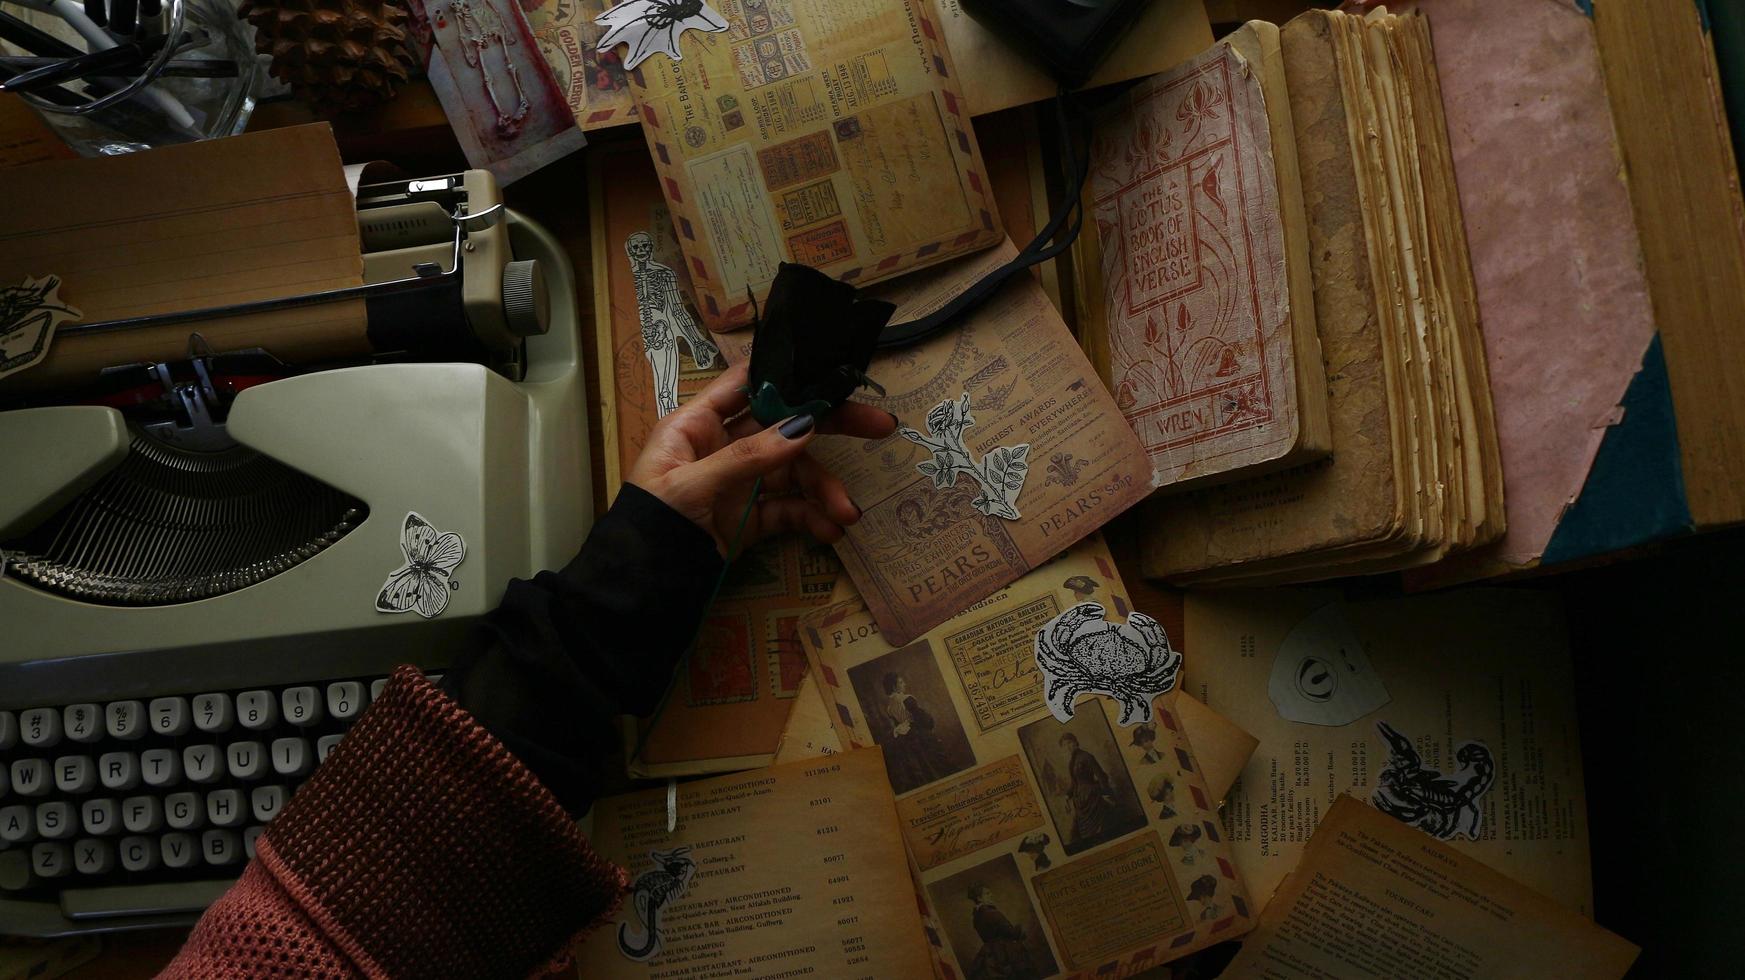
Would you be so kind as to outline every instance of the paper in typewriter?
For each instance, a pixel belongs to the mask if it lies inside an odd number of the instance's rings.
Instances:
[[[158,149],[145,153],[33,164],[10,169],[0,183],[0,211],[7,215],[0,236],[0,287],[50,275],[61,278],[60,300],[78,309],[86,323],[297,295],[362,284],[363,264],[354,205],[328,125],[314,124]],[[40,388],[89,383],[105,367],[152,361],[180,361],[190,356],[190,336],[197,333],[212,352],[262,347],[290,364],[359,355],[370,351],[362,300],[87,336],[61,332],[39,363],[6,379],[7,386]]]
[[[1190,591],[1187,602],[1184,689],[1259,738],[1259,746],[1227,799],[1224,814],[1235,858],[1255,897],[1262,904],[1302,855],[1305,844],[1340,792],[1382,803],[1450,846],[1586,915],[1592,911],[1586,795],[1574,702],[1571,658],[1556,600],[1526,590],[1468,590],[1404,599],[1344,603],[1333,590]]]
[[[912,347],[877,353],[867,371],[887,392],[858,391],[853,398],[894,413],[905,426],[938,439],[942,426],[953,430],[972,465],[940,481],[939,454],[898,434],[877,442],[823,435],[810,452],[842,479],[864,513],[835,549],[888,640],[901,644],[929,630],[1087,536],[1149,493],[1149,465],[1136,438],[1034,277],[1016,276],[960,325]],[[933,311],[1015,254],[1011,243],[871,290],[897,304],[897,323]],[[1023,466],[1010,465],[1000,480],[1018,517],[996,516],[986,502],[992,481],[989,459],[1003,453],[1008,462],[1021,446]],[[748,334],[722,338],[730,360],[749,356]],[[946,407],[968,405],[968,425],[960,412],[945,420]]]
[[[1010,976],[1126,975],[1240,935],[1253,926],[1252,908],[1173,692],[1155,698],[1149,742],[1138,726],[1118,727],[1115,703],[1104,696],[1080,697],[1072,720],[1060,723],[1046,705],[1034,651],[1038,630],[1064,610],[1086,600],[1102,603],[1106,616],[1120,622],[1132,611],[1106,549],[1095,537],[911,642],[893,643],[859,601],[834,604],[805,621],[803,640],[843,743],[883,747],[901,827],[948,957],[959,977],[985,975],[990,960],[1024,965]]]
[[[723,33],[685,32],[680,38],[681,62],[656,54],[630,75],[645,135],[667,194],[705,324],[716,331],[742,327],[753,320],[751,296],[763,300],[782,260],[811,265],[847,282],[867,283],[995,244],[1004,236],[951,60],[927,0],[722,0],[717,6],[730,27]]]
[[[1316,330],[1304,214],[1276,26],[1256,22],[1193,59],[1128,91],[1112,115],[1099,123],[1088,188],[1101,260],[1103,315],[1081,325],[1081,336],[1106,375],[1119,407],[1139,435],[1152,461],[1154,486],[1173,487],[1307,461],[1328,451],[1325,382]]]
[[[1350,796],[1341,796],[1315,831],[1301,860],[1223,975],[1228,980],[1307,980],[1343,976],[1535,978],[1556,977],[1572,980],[1616,980],[1626,975],[1640,950],[1630,943],[1471,858],[1394,821]]]
[[[616,917],[589,933],[574,951],[582,977],[694,978],[739,976],[924,977],[930,974],[928,945],[917,908],[882,757],[876,750],[858,752],[687,783],[676,788],[676,827],[669,832],[668,790],[661,788],[596,802],[590,842],[604,858],[627,869],[633,884]]]

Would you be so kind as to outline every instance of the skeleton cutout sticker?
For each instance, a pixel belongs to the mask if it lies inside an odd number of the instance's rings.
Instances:
[[[703,370],[713,367],[719,354],[717,346],[706,337],[685,307],[674,269],[653,260],[654,244],[649,233],[638,231],[627,237],[624,247],[631,264],[645,355],[652,369],[658,417],[664,417],[678,407],[677,387],[680,368],[679,341],[682,336],[697,368]]]
[[[606,29],[597,46],[598,52],[607,53],[620,44],[628,45],[623,64],[626,71],[635,70],[642,61],[659,51],[675,61],[683,60],[678,45],[680,36],[687,30],[715,33],[728,30],[728,24],[724,17],[702,0],[627,0],[599,14],[595,22]]]
[[[62,322],[82,317],[78,310],[60,301],[57,294],[62,280],[50,274],[40,280],[27,276],[21,285],[0,287],[0,378],[32,366],[45,356],[55,330]]]
[[[1073,702],[1080,693],[1103,693],[1121,703],[1120,726],[1152,721],[1152,699],[1173,689],[1182,664],[1181,654],[1171,648],[1166,632],[1156,620],[1134,611],[1122,625],[1105,621],[1102,604],[1087,602],[1071,607],[1043,626],[1035,637],[1035,659],[1044,679],[1044,698],[1054,716],[1063,723],[1074,716]]]
[[[617,938],[620,953],[633,961],[645,962],[659,955],[664,938],[659,918],[663,909],[684,896],[697,869],[688,846],[681,846],[669,851],[650,851],[654,867],[637,876],[633,883],[631,907],[638,921],[640,936],[635,935],[630,922],[619,923]]]
[[[959,400],[942,401],[926,414],[927,434],[906,426],[900,427],[898,432],[903,438],[928,450],[932,458],[917,464],[917,471],[932,479],[936,488],[945,489],[955,486],[960,475],[969,475],[982,491],[972,502],[972,506],[984,515],[1015,521],[1021,517],[1017,503],[1029,470],[1029,444],[995,448],[978,461],[974,459],[965,444],[963,432],[976,424],[970,410],[970,396],[966,391]]]
[[[389,575],[375,602],[375,610],[382,613],[402,613],[413,611],[425,619],[434,618],[446,610],[451,590],[460,587],[451,572],[466,558],[465,542],[457,532],[439,532],[416,512],[408,512],[403,523],[400,544],[405,563]]]
[[[1425,767],[1411,740],[1382,721],[1376,727],[1390,749],[1387,765],[1382,769],[1370,802],[1380,811],[1445,841],[1460,837],[1478,841],[1482,822],[1481,799],[1496,779],[1493,753],[1482,743],[1471,740],[1460,745],[1454,756],[1462,768],[1452,776]]]

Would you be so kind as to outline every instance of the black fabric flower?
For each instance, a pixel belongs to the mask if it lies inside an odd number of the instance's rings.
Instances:
[[[766,426],[801,413],[821,418],[844,402],[856,388],[866,386],[884,392],[865,375],[878,338],[896,308],[888,302],[858,298],[858,290],[808,266],[782,263],[755,328],[747,389],[753,416]]]

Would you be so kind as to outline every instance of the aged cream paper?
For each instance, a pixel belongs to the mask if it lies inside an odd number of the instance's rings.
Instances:
[[[1401,775],[1395,804],[1443,780],[1452,794],[1471,793],[1470,804],[1426,809],[1421,825],[1446,833],[1452,846],[1583,914],[1592,912],[1586,797],[1572,687],[1572,664],[1557,603],[1537,593],[1493,588],[1396,600],[1345,602],[1326,589],[1188,593],[1184,689],[1259,738],[1260,745],[1228,796],[1225,815],[1236,860],[1260,905],[1297,862],[1310,835],[1341,792],[1373,800],[1390,768]],[[1284,714],[1364,709],[1354,720],[1336,726],[1288,721]],[[1400,767],[1383,724],[1409,742],[1419,766]]]
[[[1340,797],[1316,830],[1301,860],[1223,975],[1226,980],[1308,980],[1352,976],[1435,977],[1450,980],[1615,980],[1624,976],[1640,951],[1635,946],[1464,854],[1392,820],[1348,795]]]
[[[603,857],[628,869],[634,885],[615,919],[591,932],[574,950],[582,976],[661,979],[733,976],[922,977],[930,973],[930,953],[916,905],[881,753],[861,750],[818,760],[686,783],[677,789],[677,827],[669,833],[667,790],[657,789],[603,800],[595,804],[590,842]],[[642,962],[625,954],[645,947],[652,928],[659,933],[659,953]]]
[[[983,975],[977,965],[1001,957],[1024,965],[1023,976],[1137,971],[1241,934],[1250,925],[1248,894],[1231,861],[1204,766],[1196,754],[1183,719],[1205,711],[1174,692],[1155,699],[1152,726],[1116,727],[1114,701],[1101,695],[1079,698],[1074,718],[1063,724],[1048,711],[1035,655],[1036,632],[1061,611],[1088,600],[1100,603],[1109,619],[1120,623],[1133,611],[1101,538],[1093,537],[912,642],[893,644],[858,600],[834,604],[806,619],[801,637],[843,744],[883,746],[903,834],[958,976]]]
[[[846,282],[867,283],[999,243],[1003,233],[952,62],[927,0],[723,0],[718,5],[729,29],[718,33],[687,32],[679,38],[682,61],[656,54],[630,75],[645,135],[662,179],[705,323],[715,331],[747,326],[783,260],[810,265]]]

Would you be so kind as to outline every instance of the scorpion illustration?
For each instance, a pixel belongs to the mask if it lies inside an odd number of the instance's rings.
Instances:
[[[1370,802],[1384,813],[1445,841],[1460,835],[1477,841],[1482,821],[1478,800],[1495,782],[1495,765],[1491,751],[1483,744],[1472,740],[1461,745],[1454,756],[1462,767],[1457,779],[1445,776],[1437,770],[1424,768],[1421,758],[1409,739],[1384,722],[1377,722],[1377,729],[1389,746],[1389,764],[1379,772],[1379,784]]]
[[[1080,693],[1099,692],[1113,697],[1123,705],[1118,724],[1125,725],[1136,715],[1141,722],[1152,720],[1151,698],[1173,689],[1182,664],[1181,654],[1172,649],[1163,627],[1150,617],[1134,611],[1123,625],[1105,621],[1103,605],[1086,601],[1068,609],[1038,631],[1035,641],[1036,662],[1046,678],[1045,699],[1056,718],[1064,722],[1073,717],[1073,702]]]
[[[656,866],[637,877],[632,886],[632,902],[637,916],[642,922],[643,935],[640,945],[633,945],[628,936],[630,923],[620,923],[617,942],[623,955],[635,961],[647,961],[659,954],[663,938],[658,919],[661,909],[684,895],[696,870],[696,863],[689,857],[690,847],[682,846],[669,851],[652,851],[650,855]]]

